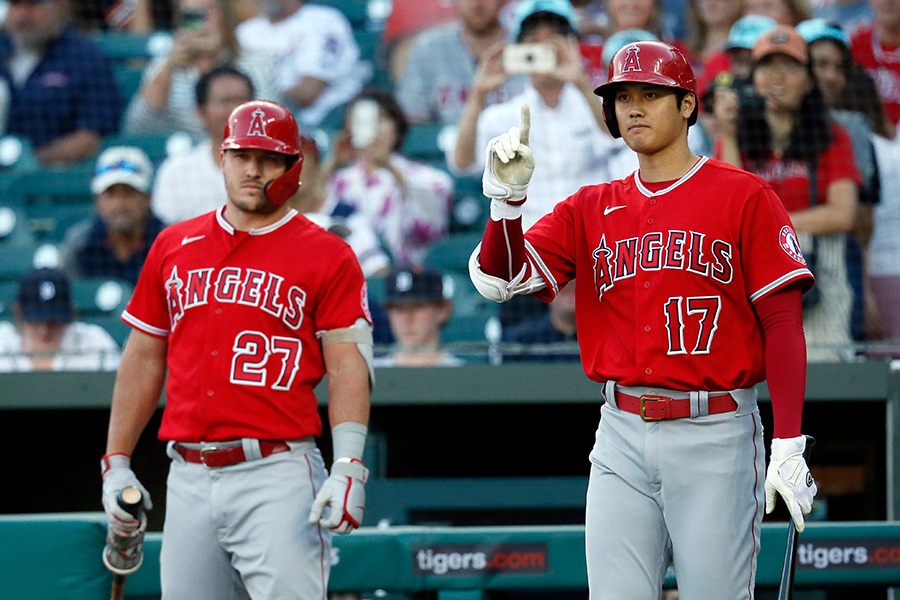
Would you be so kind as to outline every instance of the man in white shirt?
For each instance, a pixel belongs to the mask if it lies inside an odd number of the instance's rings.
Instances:
[[[344,15],[335,8],[319,5],[308,5],[302,0],[256,0],[260,15],[239,25],[236,31],[239,43],[244,48],[269,54],[275,60],[276,78],[279,91],[303,126],[316,127],[332,109],[348,101],[358,93],[371,72],[368,66],[360,61],[360,52],[350,24]]]
[[[87,370],[115,370],[118,365],[120,352],[117,344],[110,334],[97,325],[75,321],[69,281],[61,270],[48,268],[37,268],[26,273],[20,281],[14,310],[16,326],[5,323],[6,327],[0,327],[0,372]]]
[[[533,73],[523,93],[505,102],[485,108],[483,99],[491,86],[503,81],[506,76],[499,48],[494,56],[484,59],[477,72],[460,123],[456,146],[447,158],[450,169],[457,174],[473,175],[482,172],[484,165],[484,153],[488,140],[518,123],[522,104],[528,104],[532,114],[531,146],[541,158],[541,167],[535,171],[529,187],[529,201],[523,208],[523,228],[527,229],[545,214],[549,213],[560,199],[568,197],[583,186],[626,176],[637,168],[637,160],[621,140],[615,140],[608,133],[603,122],[601,100],[592,92],[594,87],[585,73],[578,47],[576,14],[567,0],[524,0],[518,5],[512,34],[517,43],[542,43],[552,45],[557,56],[554,71]],[[630,156],[631,160],[617,160],[621,155]]]
[[[151,206],[154,213],[168,225],[204,214],[226,204],[226,191],[219,161],[219,145],[229,115],[236,106],[254,98],[254,88],[248,76],[231,67],[223,66],[212,70],[199,79],[196,88],[196,111],[208,137],[187,153],[169,157],[160,165],[153,188]]]

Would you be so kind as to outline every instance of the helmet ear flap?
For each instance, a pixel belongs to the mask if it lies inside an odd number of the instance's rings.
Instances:
[[[288,168],[286,172],[278,177],[267,182],[263,189],[264,194],[271,203],[278,206],[282,205],[297,193],[300,187],[300,175],[302,171],[303,156],[300,154],[294,164]]]
[[[621,135],[615,112],[614,97],[611,93],[606,95],[602,96],[602,111],[604,121],[611,136],[615,139],[621,138]]]

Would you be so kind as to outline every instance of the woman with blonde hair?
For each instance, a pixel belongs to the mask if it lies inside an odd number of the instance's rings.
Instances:
[[[231,2],[227,0],[180,0],[178,27],[174,33],[173,44],[168,54],[154,59],[145,69],[141,87],[130,101],[124,120],[123,129],[125,133],[170,133],[176,131],[186,131],[197,139],[205,137],[202,122],[195,116],[195,86],[201,75],[219,66],[232,66],[250,77],[258,99],[280,100],[275,84],[274,67],[271,58],[259,53],[248,51],[240,47],[234,32],[238,21]]]

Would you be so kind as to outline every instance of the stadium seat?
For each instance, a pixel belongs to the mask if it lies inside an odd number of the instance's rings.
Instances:
[[[129,282],[111,278],[80,278],[72,281],[72,297],[74,305],[79,315],[86,317],[113,316],[118,317],[129,301],[133,290],[133,286]]]
[[[443,166],[445,162],[444,153],[437,142],[443,128],[443,124],[431,123],[412,125],[409,129],[402,150],[403,154],[412,160],[417,160]]]
[[[481,311],[467,316],[454,314],[442,332],[441,337],[443,343],[464,342],[483,342],[487,341],[486,328],[491,319],[496,318],[496,309],[491,310],[489,307]]]
[[[90,182],[93,176],[93,164],[79,165],[63,168],[44,168],[18,174],[8,183],[8,187],[3,190],[5,205],[22,206],[44,202],[53,203],[78,202],[91,202]]]
[[[479,231],[474,232],[454,233],[436,243],[430,248],[425,262],[439,270],[451,272],[468,273],[468,260],[473,250],[481,240],[483,234]]]
[[[0,246],[0,281],[18,281],[23,274],[32,268],[36,247],[8,246]]]
[[[118,87],[123,103],[127,105],[140,88],[144,70],[142,66],[130,66],[122,65],[115,67],[115,74]]]
[[[105,53],[117,63],[121,63],[135,59],[148,60],[154,56],[154,41],[159,33],[137,33],[125,31],[99,31],[91,34],[91,39],[102,47]]]
[[[94,206],[92,202],[83,202],[79,203],[53,204],[44,203],[25,207],[27,225],[34,237],[42,242],[57,244],[62,242],[69,228],[75,224],[94,215]]]
[[[18,286],[18,281],[0,281],[0,320],[13,321],[12,308],[16,301]]]
[[[21,209],[16,210],[8,206],[0,206],[0,245],[15,247],[22,247],[29,248],[34,246],[35,242],[35,238],[30,228],[26,217]]]

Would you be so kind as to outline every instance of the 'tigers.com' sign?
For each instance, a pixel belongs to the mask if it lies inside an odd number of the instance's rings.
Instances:
[[[486,573],[545,573],[549,568],[549,553],[547,544],[539,543],[511,544],[445,544],[412,546],[413,572],[418,575],[442,576],[471,575]]]

